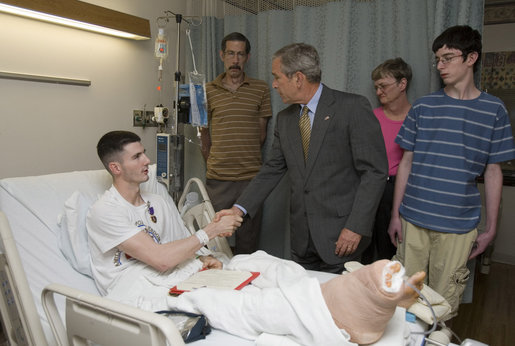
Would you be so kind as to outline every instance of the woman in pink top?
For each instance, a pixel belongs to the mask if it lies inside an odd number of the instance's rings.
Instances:
[[[391,259],[396,252],[396,247],[392,244],[387,232],[390,220],[395,179],[398,166],[404,152],[394,141],[401,126],[411,106],[407,98],[407,89],[412,76],[411,68],[401,57],[387,60],[375,68],[371,74],[378,99],[382,106],[373,110],[380,124],[385,144],[389,167],[389,175],[383,195],[377,211],[371,244],[362,255],[362,263],[367,264],[380,259]]]

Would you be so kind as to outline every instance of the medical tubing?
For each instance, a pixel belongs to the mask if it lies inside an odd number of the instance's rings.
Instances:
[[[461,338],[451,329],[445,325],[445,322],[440,322],[440,324],[443,328],[447,328],[450,332],[452,335],[453,336],[454,336],[460,345],[462,342]]]
[[[407,277],[403,278],[404,283],[415,291],[422,298],[429,308],[432,314],[433,318],[433,324],[432,328],[428,331],[424,332],[409,332],[412,334],[419,334],[428,335],[435,331],[437,326],[437,320],[436,315],[432,307],[432,306],[425,296],[421,293],[421,291],[409,282]]]
[[[194,73],[197,74],[198,74],[196,67],[195,57],[194,54],[192,44],[190,33],[190,29],[188,28],[186,31],[186,33],[188,37],[190,48],[192,56],[193,65]]]

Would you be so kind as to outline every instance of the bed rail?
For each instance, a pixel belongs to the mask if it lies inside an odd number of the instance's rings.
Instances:
[[[2,243],[2,249],[3,253],[0,254],[0,276],[2,292],[0,300],[0,310],[5,333],[10,345],[46,345],[46,339],[40,322],[38,313],[25,274],[7,218],[4,213],[0,211],[0,235]]]
[[[59,346],[75,345],[84,346],[89,345],[88,341],[104,345],[127,345],[131,346],[150,345],[184,345],[183,339],[175,325],[169,318],[158,314],[146,311],[105,298],[83,292],[79,290],[59,284],[50,284],[42,291],[42,304],[49,321],[52,330]],[[57,294],[66,297],[66,328],[59,314],[54,299]]]
[[[188,180],[178,204],[178,209],[181,214],[185,204],[186,196],[193,188],[195,184],[200,194],[200,203],[192,207],[182,214],[182,218],[188,230],[193,234],[199,229],[204,227],[215,217],[215,212],[206,189],[205,188],[203,182],[197,178],[192,178]],[[226,238],[217,237],[208,242],[207,247],[212,251],[217,252],[221,252],[228,256],[228,258],[232,258],[233,254]]]

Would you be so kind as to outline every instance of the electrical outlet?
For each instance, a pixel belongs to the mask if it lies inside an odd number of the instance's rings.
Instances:
[[[133,126],[136,127],[157,127],[157,123],[153,120],[154,115],[154,111],[149,111],[151,110],[146,111],[138,110],[133,110]]]
[[[144,125],[143,112],[144,111],[138,110],[133,110],[133,126],[136,127],[141,127]]]

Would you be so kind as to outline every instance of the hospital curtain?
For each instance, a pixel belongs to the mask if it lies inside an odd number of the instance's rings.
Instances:
[[[271,86],[271,57],[277,49],[294,42],[305,42],[316,47],[321,57],[322,81],[331,88],[366,95],[374,107],[378,105],[370,76],[372,69],[387,58],[401,57],[409,63],[413,70],[413,79],[408,92],[411,101],[440,87],[440,79],[431,65],[433,57],[431,45],[435,37],[449,26],[466,24],[482,32],[483,12],[483,0],[343,0],[327,3],[317,7],[297,6],[292,11],[278,10],[263,11],[257,14],[227,15],[223,18],[204,17],[202,25],[191,29],[198,70],[206,75],[206,80],[211,80],[224,70],[218,55],[221,40],[225,34],[235,31],[241,32],[249,38],[252,47],[250,60],[246,69],[249,75],[267,81]],[[276,93],[272,93],[274,114],[285,107]]]
[[[447,27],[466,24],[482,32],[484,0],[341,0],[322,4],[316,7],[298,6],[291,10],[268,10],[254,14],[226,15],[222,18],[204,17],[203,25],[191,32],[195,40],[195,48],[201,62],[196,64],[210,81],[224,69],[218,56],[220,42],[224,35],[237,30],[248,37],[252,47],[250,60],[246,68],[248,75],[267,81],[271,86],[271,57],[275,51],[288,44],[295,42],[303,42],[316,46],[321,58],[322,82],[331,88],[365,95],[374,107],[378,106],[370,75],[374,67],[389,58],[401,57],[412,66],[413,78],[408,91],[408,98],[413,102],[416,98],[440,88],[440,79],[431,65],[433,57],[431,45],[435,37]],[[288,204],[280,199],[289,193],[285,186],[283,191],[277,192],[277,198],[270,198],[265,205],[264,228],[288,228]],[[271,145],[276,113],[285,107],[276,92],[272,92],[272,105],[274,117],[270,124],[264,152],[265,157]],[[272,253],[282,257],[281,249],[272,249]],[[290,248],[286,244],[283,257],[288,257]]]

